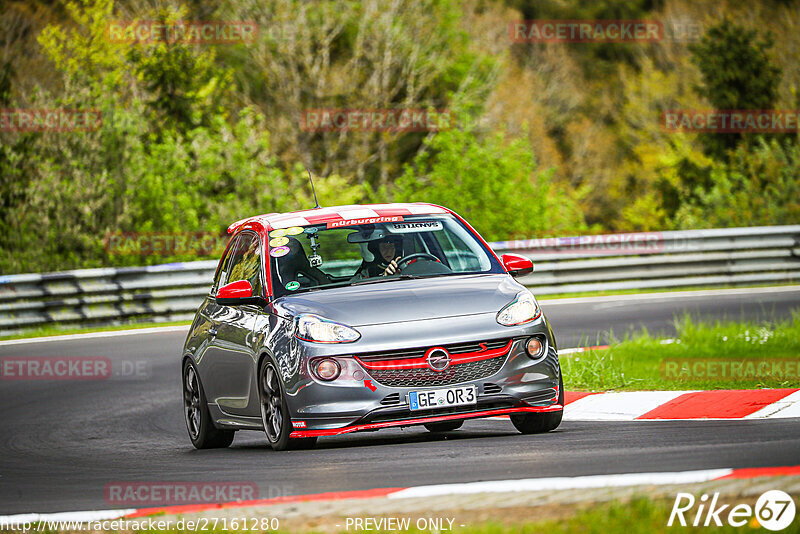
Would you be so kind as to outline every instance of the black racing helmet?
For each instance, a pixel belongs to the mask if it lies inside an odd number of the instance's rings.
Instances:
[[[403,240],[401,236],[389,234],[380,239],[368,242],[368,249],[373,255],[376,262],[383,262],[383,259],[379,249],[380,243],[393,243],[395,247],[395,257],[399,256],[403,257]]]

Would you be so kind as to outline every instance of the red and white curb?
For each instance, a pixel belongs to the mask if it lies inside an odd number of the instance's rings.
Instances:
[[[781,389],[682,391],[583,392],[565,392],[564,421],[630,421],[736,419],[767,419],[800,418],[800,388]],[[498,420],[508,420],[507,414],[490,418]]]
[[[136,509],[127,509],[39,514],[25,514],[0,516],[0,524],[8,525],[43,522],[90,522],[123,518],[137,518],[155,515],[176,515],[234,508],[275,505],[308,502],[382,498],[395,499],[425,498],[440,496],[485,493],[502,493],[548,491],[616,487],[672,485],[691,484],[730,479],[745,479],[772,476],[800,476],[800,465],[780,467],[745,468],[731,468],[670,472],[639,473],[522,479],[419,486],[404,488],[385,488],[291,496],[245,501]]]
[[[685,391],[643,391],[603,393],[565,392],[564,420],[577,421],[622,421],[724,419],[771,419],[800,417],[800,391],[796,388],[782,389]]]

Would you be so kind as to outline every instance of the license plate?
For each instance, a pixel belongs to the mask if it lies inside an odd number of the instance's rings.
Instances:
[[[477,404],[476,386],[463,386],[452,388],[424,391],[415,391],[409,392],[409,400],[410,410],[417,410],[432,409],[446,407]]]

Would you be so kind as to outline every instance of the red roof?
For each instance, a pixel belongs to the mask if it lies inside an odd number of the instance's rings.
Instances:
[[[237,221],[229,226],[228,233],[233,233],[241,226],[249,222],[257,222],[263,224],[267,230],[297,226],[305,226],[330,222],[398,216],[435,214],[448,213],[447,209],[433,204],[421,203],[394,203],[392,204],[379,204],[349,205],[305,210],[283,213],[273,213],[255,216]]]

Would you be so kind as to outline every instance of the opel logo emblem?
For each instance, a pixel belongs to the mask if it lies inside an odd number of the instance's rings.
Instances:
[[[451,362],[450,354],[444,348],[432,348],[427,355],[427,364],[433,371],[440,372],[448,368]]]

